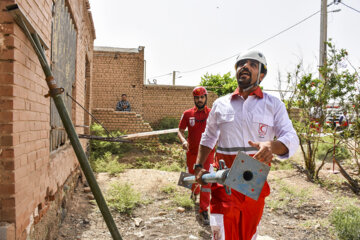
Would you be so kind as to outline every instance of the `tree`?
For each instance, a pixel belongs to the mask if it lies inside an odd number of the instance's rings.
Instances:
[[[360,147],[359,143],[360,137],[360,77],[355,68],[353,69],[356,71],[357,81],[355,85],[355,90],[349,94],[348,99],[348,103],[344,103],[344,107],[350,115],[350,119],[351,124],[350,128],[347,128],[344,133],[345,139],[347,140],[345,144],[349,149],[357,165],[358,176],[360,173],[360,163],[359,159],[360,153]]]
[[[238,86],[235,77],[231,77],[231,73],[229,72],[221,76],[220,74],[214,75],[206,73],[201,79],[200,85],[205,87],[209,90],[215,92],[219,97],[233,92],[237,87]]]
[[[344,49],[337,50],[331,42],[327,43],[329,50],[326,64],[318,69],[323,78],[317,78],[311,73],[304,73],[301,62],[297,67],[294,74],[288,74],[288,84],[294,87],[291,96],[286,100],[286,104],[289,114],[294,106],[299,107],[300,111],[300,119],[293,118],[292,120],[300,141],[300,145],[303,156],[309,180],[317,180],[319,171],[323,167],[326,155],[320,166],[316,166],[316,157],[319,146],[323,141],[324,134],[330,134],[335,140],[334,148],[344,143],[344,139],[337,136],[330,125],[326,125],[326,120],[329,115],[326,108],[330,101],[336,101],[345,104],[347,99],[351,99],[354,94],[357,79],[355,73],[351,73],[342,67],[342,63],[348,54]],[[331,149],[328,149],[327,154],[331,153]]]

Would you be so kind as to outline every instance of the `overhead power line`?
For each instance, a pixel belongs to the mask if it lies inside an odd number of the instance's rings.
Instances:
[[[166,74],[155,76],[148,78],[149,79],[158,78],[163,77],[169,75],[173,74],[172,73],[168,73]]]
[[[302,23],[320,12],[320,10],[319,10],[314,13],[298,22],[289,27],[285,29],[258,43],[254,45],[247,49],[249,50],[258,46],[272,39],[289,30]],[[181,71],[180,73],[184,74],[196,71],[212,66],[228,60],[234,57],[239,55],[241,53],[237,53],[237,54],[231,56],[216,62],[202,67],[186,71]],[[327,5],[330,6],[331,4]]]
[[[275,34],[256,44],[247,49],[249,50],[252,49],[270,40],[286,32],[316,15],[321,11],[319,10],[305,18],[298,22]],[[180,71],[181,74],[185,74],[201,70],[218,64],[226,61],[239,55],[241,54],[239,53],[237,53],[233,55],[225,58],[216,62],[197,68],[185,71]],[[161,75],[156,77],[160,77],[172,74],[172,73]],[[328,7],[332,5],[334,3],[331,3],[327,5]],[[154,78],[156,78],[155,77],[151,77]]]
[[[270,37],[260,42],[261,43],[256,44],[249,48],[250,49],[254,48],[270,40],[287,31],[304,22],[315,15],[321,11],[319,9],[318,11],[312,14],[304,19],[289,27]]]
[[[342,2],[340,2],[340,3],[349,8],[359,13],[360,13],[360,11]]]

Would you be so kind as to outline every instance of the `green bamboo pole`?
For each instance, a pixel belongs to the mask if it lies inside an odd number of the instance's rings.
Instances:
[[[58,88],[54,79],[50,68],[48,64],[37,34],[31,34],[23,20],[20,15],[16,15],[15,18],[16,22],[18,23],[25,33],[32,45],[39,59],[41,65],[45,74],[47,83],[49,87],[49,95],[53,98],[54,102],[69,138],[79,162],[96,201],[105,221],[110,232],[114,240],[122,240],[121,236],[114,221],[104,198],[89,163],[75,130],[75,129],[64,104],[63,100],[60,95],[62,91]]]

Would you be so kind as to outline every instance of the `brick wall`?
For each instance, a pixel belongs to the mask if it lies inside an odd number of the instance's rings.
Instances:
[[[187,86],[183,86],[149,85],[144,85],[144,95],[143,104],[144,108],[143,115],[144,120],[148,122],[154,127],[161,119],[165,117],[180,118],[183,112],[188,109],[194,107],[194,102],[192,94],[193,87]],[[211,107],[217,96],[214,92],[209,92],[207,106]]]
[[[118,130],[124,132],[127,134],[142,132],[152,131],[152,129],[148,123],[145,123],[140,114],[138,114],[135,112],[124,112],[116,111],[110,108],[95,108],[92,113],[102,124],[106,128],[110,131]]]
[[[194,106],[192,91],[194,87],[188,86],[156,85],[144,85],[144,47],[139,47],[138,49],[132,48],[95,47],[94,53],[92,96],[94,100],[92,104],[92,109],[103,108],[115,109],[117,103],[120,98],[122,93],[126,93],[132,109],[136,113],[141,114],[144,120],[154,126],[164,117],[180,118],[182,114],[185,110]],[[211,106],[217,95],[210,92],[208,98],[208,106]]]
[[[110,131],[120,131],[127,134],[130,134],[142,132],[149,132],[153,130],[149,123],[145,123],[141,115],[135,112],[122,112],[116,111],[111,108],[97,108],[92,110],[92,114],[96,117],[96,119],[100,121],[104,127]],[[140,137],[129,139],[132,140],[145,140],[146,142],[150,142],[157,143],[159,139],[157,136],[153,136],[149,137]]]
[[[117,102],[120,100],[123,93],[127,94],[127,98],[131,105],[132,111],[141,113],[143,109],[142,101],[144,76],[144,47],[134,48],[121,48],[99,47],[95,47],[94,52],[93,73],[92,98],[96,101],[93,101],[93,108],[111,108],[115,109]]]
[[[15,226],[15,239],[26,239],[35,229],[34,221],[37,217],[37,228],[46,223],[40,217],[39,212],[44,212],[55,198],[68,178],[73,175],[78,166],[77,160],[72,148],[68,143],[56,151],[49,153],[50,111],[50,100],[43,97],[48,91],[43,72],[37,57],[30,43],[22,31],[9,14],[4,10],[6,5],[17,3],[27,17],[47,46],[51,46],[52,0],[1,0],[0,5],[0,60],[0,220],[1,226]],[[88,0],[66,0],[65,3],[72,17],[77,33],[76,81],[74,85],[74,96],[81,104],[85,104],[85,86],[86,58],[89,62],[88,68],[91,70],[93,42],[95,35]],[[84,125],[84,111],[79,107],[74,105],[72,116],[76,125]],[[46,57],[50,60],[50,50],[46,50]],[[83,133],[83,127],[77,127],[78,133]],[[6,239],[14,239],[9,234]],[[47,236],[42,236],[35,239],[43,239]],[[61,207],[56,205],[51,208]],[[56,227],[51,229],[56,232]]]

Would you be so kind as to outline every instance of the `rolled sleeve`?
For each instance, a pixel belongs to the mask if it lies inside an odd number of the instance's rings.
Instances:
[[[220,131],[219,130],[216,119],[216,113],[217,105],[215,101],[208,117],[206,126],[205,130],[202,134],[200,145],[202,145],[208,147],[212,149],[214,148],[217,142],[219,135]]]
[[[277,138],[277,140],[283,143],[288,149],[288,153],[283,155],[279,156],[279,158],[284,159],[291,157],[298,150],[299,144],[299,140],[295,130],[294,129],[291,121],[288,116],[284,103],[281,103],[275,116],[275,134]]]

